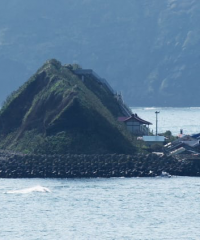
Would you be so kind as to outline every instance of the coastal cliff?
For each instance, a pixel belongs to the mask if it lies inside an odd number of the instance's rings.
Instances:
[[[100,154],[111,153],[134,153],[136,149],[131,142],[131,138],[125,127],[117,121],[117,117],[123,115],[119,102],[113,93],[107,88],[93,79],[91,76],[86,76],[83,83],[82,78],[75,74],[75,69],[80,67],[76,65],[68,65],[62,66],[59,61],[53,59],[48,61],[23,85],[9,96],[5,102],[0,112],[0,149],[5,150],[10,150],[24,153],[51,154],[63,154],[70,153],[89,154],[96,153]]]

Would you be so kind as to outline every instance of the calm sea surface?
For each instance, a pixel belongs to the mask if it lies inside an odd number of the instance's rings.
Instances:
[[[128,179],[122,178],[100,179],[77,179],[73,180],[65,179],[32,179],[8,180],[0,179],[0,198],[1,202],[0,207],[0,239],[4,240],[17,239],[37,240],[46,239],[54,240],[57,239],[120,239],[150,240],[179,239],[181,240],[200,239],[199,222],[200,224],[200,178],[178,177],[170,178],[132,178]],[[51,192],[41,192],[42,187],[48,188]]]
[[[180,133],[180,129],[184,129],[183,130],[185,134],[199,133],[200,131],[200,107],[195,107],[197,108],[132,108],[133,113],[137,113],[139,117],[140,117],[152,123],[153,125],[149,128],[155,132],[156,120],[156,116],[155,112],[157,111],[161,112],[158,115],[158,132],[161,133],[166,132],[164,131],[170,130],[174,135],[178,135]]]
[[[0,179],[0,240],[47,240],[67,239],[88,240],[104,239],[123,240],[166,240],[164,239],[196,240],[200,239],[199,222],[200,224],[200,178],[183,177],[161,178],[129,178],[93,179]],[[171,130],[174,134],[178,133],[180,128],[183,128],[185,132],[192,133],[199,131],[200,109],[173,109],[169,108],[155,109],[146,109],[138,108],[133,111],[148,121],[155,122],[155,111],[160,109],[159,119],[160,131]]]

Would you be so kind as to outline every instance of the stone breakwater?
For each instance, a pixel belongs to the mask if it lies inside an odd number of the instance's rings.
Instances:
[[[0,178],[79,178],[106,177],[104,178],[113,177],[152,177],[159,176],[163,170],[172,175],[185,176],[200,176],[200,160],[178,160],[172,157],[162,156],[158,156],[154,154],[142,155],[120,155],[114,154],[100,155],[96,154],[92,155],[83,155],[85,154],[78,155],[74,154],[60,155],[28,155],[4,152],[0,152]]]

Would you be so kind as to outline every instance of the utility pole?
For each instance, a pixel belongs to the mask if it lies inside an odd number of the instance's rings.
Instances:
[[[158,117],[157,116],[160,112],[157,111],[155,112],[156,116],[156,137],[158,134]]]

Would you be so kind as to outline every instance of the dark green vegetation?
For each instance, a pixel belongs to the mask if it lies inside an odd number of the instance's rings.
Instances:
[[[8,150],[17,151],[25,153],[46,153],[50,154],[59,153],[119,153],[134,153],[135,149],[132,144],[130,136],[124,126],[117,122],[117,117],[122,115],[119,105],[114,95],[105,87],[98,83],[91,77],[86,77],[84,82],[73,72],[73,68],[78,67],[75,65],[62,66],[61,63],[55,60],[50,60],[44,64],[42,68],[22,86],[15,92],[10,95],[5,102],[0,112],[0,148]]]
[[[199,54],[200,50],[200,33],[199,29],[200,15],[200,0],[194,0],[94,0],[61,0],[57,1],[41,0],[28,1],[24,0],[0,0],[0,71],[1,75],[0,82],[0,105],[9,93],[24,83],[42,64],[47,59],[54,57],[62,62],[77,62],[85,68],[91,68],[106,78],[115,89],[122,92],[125,100],[129,106],[199,106],[199,98],[200,86],[199,82],[200,70]]]
[[[164,133],[160,135],[167,137],[166,138],[166,143],[172,142],[177,139],[177,137],[172,135],[171,131],[169,130],[168,130]]]

